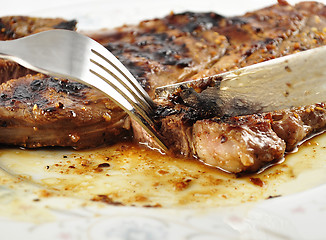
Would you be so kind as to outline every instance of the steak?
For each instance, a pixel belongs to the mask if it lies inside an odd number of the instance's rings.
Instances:
[[[67,146],[76,148],[97,147],[103,144],[114,143],[116,139],[122,139],[128,135],[129,126],[124,112],[105,96],[97,91],[75,82],[51,77],[33,72],[13,62],[5,60],[0,60],[0,105],[0,143],[10,145],[16,145],[31,148],[47,146]],[[12,40],[42,31],[53,29],[60,29],[75,30],[76,20],[68,21],[61,19],[49,19],[15,16],[0,18],[0,40]]]
[[[131,72],[153,98],[156,87],[192,79],[198,79],[300,51],[325,45],[326,29],[326,8],[323,4],[315,2],[304,2],[292,6],[284,1],[280,0],[278,4],[236,17],[224,17],[213,12],[203,13],[186,12],[177,14],[172,13],[163,18],[143,21],[136,25],[126,25],[114,29],[87,34],[112,52]],[[290,151],[307,136],[323,130],[325,126],[325,107],[322,103],[304,107],[268,113],[259,113],[251,115],[242,115],[232,114],[223,116],[207,102],[201,94],[201,89],[196,89],[199,93],[182,91],[176,94],[168,101],[157,100],[156,121],[172,153],[188,157],[193,157],[208,164],[231,172],[256,171],[267,164],[281,159],[286,151]],[[107,143],[113,143],[131,135],[130,121],[124,112],[100,93],[81,84],[40,74],[26,75],[31,72],[11,62],[3,61],[0,65],[1,69],[0,104],[0,143],[31,147],[54,146],[69,146],[77,148],[93,147]],[[1,31],[0,35],[2,40],[14,39],[47,29],[58,28],[74,29],[76,22],[59,19],[46,19],[19,17],[5,17],[0,20]],[[134,137],[137,141],[151,141],[137,125],[133,123]]]
[[[214,13],[197,13],[187,12],[182,14],[171,14],[164,18],[144,21],[136,26],[124,26],[111,31],[90,35],[96,40],[102,44],[116,56],[131,72],[148,92],[150,96],[154,97],[154,91],[157,87],[187,80],[192,76],[202,70],[211,67],[220,57],[224,55],[229,44],[226,37],[211,29],[213,26],[217,26],[223,17]]]
[[[208,119],[197,121],[193,126],[193,154],[206,163],[230,172],[236,173],[246,171],[256,171],[270,163],[280,160],[286,151],[292,151],[304,138],[324,129],[326,125],[325,108],[325,104],[317,104],[304,107],[270,113],[249,115],[249,116],[234,117],[221,121],[221,119]]]
[[[303,2],[299,3],[294,6],[289,5],[281,0],[279,4],[252,12],[239,17],[225,18],[221,20],[219,27],[214,30],[228,38],[230,45],[227,50],[225,55],[220,58],[213,66],[200,72],[191,78],[195,79],[200,78],[236,69],[264,61],[320,46],[325,45],[325,40],[326,10],[323,4],[315,2]]]
[[[109,100],[95,90],[84,87],[78,91],[78,95],[63,91],[58,87],[53,87],[54,83],[60,85],[67,80],[51,78],[43,75],[34,75],[11,80],[1,86],[0,95],[3,96],[0,100],[1,111],[0,116],[0,143],[4,144],[17,145],[31,148],[49,146],[68,146],[76,148],[96,147],[102,144],[111,144],[130,136],[131,131],[127,131],[130,127],[126,114]],[[167,18],[141,22],[138,26],[118,28],[111,33],[93,35],[94,39],[103,44],[117,56],[118,56],[151,95],[156,87],[176,81],[181,81],[189,75],[212,64],[219,56],[223,55],[228,44],[226,38],[215,32],[208,31],[204,26],[191,33],[196,28],[203,23],[205,19],[220,19],[218,14],[209,13],[200,15],[200,20],[194,28],[181,30],[179,28],[171,29],[169,24],[176,18],[181,20],[185,17],[181,15],[176,17],[172,15]],[[15,77],[26,73],[24,68],[20,68]],[[16,25],[28,25],[28,19],[21,18],[22,23]],[[35,81],[41,82],[42,88],[34,88]],[[17,34],[17,38],[29,34],[33,32],[25,32]],[[13,77],[13,71],[7,71],[9,76]],[[22,97],[18,93],[23,89]],[[74,82],[68,81],[70,87]],[[41,22],[45,19],[34,19]],[[186,17],[189,23],[189,16],[190,12]],[[83,112],[87,108],[87,113]],[[65,26],[62,22],[61,26]]]
[[[236,112],[229,115],[221,116],[218,109],[205,98],[204,92],[200,87],[195,90],[185,89],[177,92],[171,97],[170,102],[163,102],[159,99],[156,117],[160,131],[172,153],[188,157],[193,157],[209,165],[220,168],[226,171],[235,173],[256,171],[265,166],[283,158],[285,152],[291,151],[305,138],[317,132],[322,132],[325,127],[325,107],[324,103],[281,111],[241,116],[237,116]],[[227,37],[229,44],[225,54],[211,67],[203,70],[192,76],[192,79],[200,78],[235,69],[289,54],[320,46],[325,45],[325,17],[326,9],[324,5],[316,2],[306,2],[291,6],[284,2],[280,2],[279,4],[234,18],[222,18],[214,30]],[[137,139],[142,142],[151,142],[150,138],[134,123],[134,133]]]
[[[254,172],[266,166],[279,161],[283,158],[285,153],[293,151],[300,142],[306,138],[318,133],[323,132],[326,126],[326,104],[322,103],[296,108],[272,112],[238,116],[221,116],[217,113],[211,112],[206,108],[204,104],[190,106],[183,104],[158,101],[160,104],[156,111],[156,122],[159,127],[160,132],[169,149],[170,153],[175,155],[198,159],[208,165],[219,168],[231,173],[250,172]],[[140,142],[144,142],[148,143],[153,147],[157,147],[148,135],[135,123],[133,123],[134,136]]]
[[[125,119],[127,114],[114,104],[105,96],[99,92],[82,84],[65,80],[46,76],[41,74],[31,75],[8,81],[0,86],[0,142],[5,144],[16,145],[32,148],[46,146],[68,146],[76,148],[97,147],[105,143],[114,143],[116,138],[120,139],[127,135],[129,127],[128,123]]]

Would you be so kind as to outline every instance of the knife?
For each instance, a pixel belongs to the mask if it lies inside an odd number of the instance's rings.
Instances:
[[[156,97],[160,99],[166,99],[176,94],[180,96],[185,104],[195,104],[196,100],[200,99],[205,102],[210,104],[212,108],[219,112],[219,116],[227,115],[232,116],[257,113],[266,112],[303,106],[326,101],[326,46],[323,46],[256,64],[236,70],[215,75],[211,77],[158,87],[156,90]]]

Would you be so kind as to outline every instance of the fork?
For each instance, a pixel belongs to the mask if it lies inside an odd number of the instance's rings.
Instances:
[[[154,103],[147,93],[133,76],[121,62],[110,52],[100,44],[88,37],[73,31],[65,30],[51,30],[10,41],[0,41],[0,58],[2,58],[14,61],[25,67],[35,71],[54,76],[72,79],[97,89],[104,93],[119,106],[150,135],[153,139],[163,151],[167,151],[167,147],[163,142],[161,137],[152,119]]]

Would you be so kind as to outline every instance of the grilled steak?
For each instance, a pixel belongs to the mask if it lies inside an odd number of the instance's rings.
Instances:
[[[68,21],[58,18],[54,19],[46,18],[37,18],[21,16],[11,16],[9,17],[4,17],[0,18],[0,40],[11,40],[19,38],[30,35],[35,33],[52,29],[60,29],[75,30],[76,20]],[[20,77],[33,72],[30,70],[23,67],[14,62],[9,61],[0,59],[0,84],[6,81],[11,79]]]
[[[220,57],[224,55],[229,44],[225,36],[221,35],[217,31],[212,31],[212,26],[217,26],[222,16],[212,13],[195,13],[188,12],[176,15],[172,14],[162,19],[158,19],[143,21],[137,26],[124,26],[112,32],[108,32],[91,36],[112,52],[129,69],[151,96],[156,87],[183,81],[188,79],[195,74],[204,69],[211,67]]]
[[[52,84],[47,84],[49,78],[43,75],[39,75],[10,80],[7,84],[3,84],[0,93],[4,97],[0,100],[1,110],[0,119],[3,123],[0,127],[0,143],[19,145],[30,147],[55,146],[71,146],[77,148],[93,147],[105,143],[117,142],[126,136],[126,128],[129,128],[128,121],[124,122],[126,115],[110,101],[106,99],[100,94],[90,89],[78,93],[79,99],[69,93],[63,95],[61,91],[57,92],[56,97],[62,96],[61,100],[54,100]],[[189,75],[212,64],[219,56],[223,55],[228,44],[226,38],[215,32],[208,31],[204,26],[192,33],[188,30],[170,29],[169,20],[175,16],[171,15],[165,19],[148,21],[143,22],[131,30],[127,29],[116,29],[113,34],[98,35],[93,37],[118,56],[133,73],[146,89],[150,92],[158,86],[185,79]],[[40,94],[44,100],[40,101],[35,97],[40,89],[33,90],[33,83],[30,79],[45,81]],[[203,22],[206,18],[219,19],[220,15],[212,14],[204,14],[200,17]],[[22,98],[14,94],[27,86]],[[70,104],[63,104],[64,108],[58,108],[62,102],[65,97]],[[28,19],[22,18],[20,25],[28,25]],[[20,109],[22,114],[17,114],[16,120],[9,120]],[[29,32],[17,34],[17,38],[29,34]],[[85,108],[91,110],[86,115],[82,112]],[[6,70],[9,76],[13,77],[13,71]],[[40,110],[36,114],[34,107]],[[60,135],[52,133],[60,131]],[[77,114],[71,118],[71,113]],[[90,113],[94,112],[91,120]],[[24,69],[19,71],[18,77],[21,73]],[[51,82],[58,81],[52,78]],[[184,17],[180,14],[181,21]],[[52,127],[47,127],[50,122]],[[4,80],[10,78],[4,76]],[[28,117],[23,114],[29,113]],[[203,23],[199,21],[198,26]],[[45,20],[37,19],[41,22]],[[26,94],[30,91],[30,95]]]
[[[270,162],[276,161],[281,159],[286,151],[291,151],[300,142],[306,137],[325,128],[326,124],[325,109],[325,104],[316,104],[316,105],[264,114],[229,118],[223,121],[220,119],[208,119],[197,121],[193,126],[193,150],[195,155],[204,162],[231,172],[252,171],[256,171]]]
[[[102,94],[81,84],[63,79],[58,79],[35,73],[11,61],[0,60],[0,102],[0,143],[10,145],[17,145],[30,148],[48,146],[67,146],[76,148],[95,147],[104,144],[112,143],[128,135],[129,122],[125,120],[126,114]],[[0,40],[9,40],[18,38],[42,31],[53,29],[62,29],[75,30],[76,21],[68,21],[61,19],[47,19],[24,17],[0,17]],[[25,75],[31,72],[35,75]]]
[[[278,4],[236,17],[224,17],[215,13],[191,13],[171,14],[163,18],[144,21],[135,26],[124,26],[111,30],[89,35],[102,44],[122,61],[153,98],[156,87],[212,75],[307,49],[325,45],[326,9],[324,5],[316,2],[305,2],[292,6],[280,0]],[[254,171],[268,163],[282,158],[285,151],[290,151],[306,136],[324,128],[324,104],[275,112],[242,116],[220,116],[203,97],[189,103],[180,95],[176,95],[173,101],[161,103],[157,110],[157,119],[162,135],[167,137],[169,147],[175,153],[188,157],[194,157],[209,164],[231,172]],[[28,76],[16,79],[8,80],[28,73],[27,69],[17,69],[17,65],[10,62],[2,62],[1,82],[8,81],[2,84],[0,90],[0,143],[19,145],[30,147],[51,146],[72,146],[78,148],[91,147],[107,142],[117,141],[127,134],[129,125],[125,113],[101,94],[83,85],[42,75]],[[62,20],[48,20],[15,17],[1,19],[0,24],[3,29],[2,39],[13,39],[50,28],[74,28],[76,22],[66,22]],[[150,141],[138,126],[134,125],[135,138],[141,141]]]
[[[228,38],[230,45],[227,49],[226,54],[222,57],[209,69],[205,69],[192,77],[194,79],[209,76],[226,71],[232,70],[293,53],[325,45],[326,10],[324,5],[316,2],[306,2],[300,3],[294,6],[290,6],[285,2],[280,3],[254,12],[248,13],[240,17],[226,18],[220,21],[220,25],[215,30]]]
[[[171,102],[163,103],[158,100],[159,106],[157,110],[157,124],[171,151],[175,154],[196,158],[210,165],[221,168],[227,171],[237,173],[245,171],[255,171],[269,163],[281,159],[286,151],[291,151],[301,141],[306,137],[325,128],[325,104],[320,104],[270,113],[234,117],[230,116],[220,116],[218,111],[203,95],[187,89],[177,93],[171,97]],[[295,6],[291,6],[284,2],[279,4],[234,18],[222,18],[213,30],[227,37],[229,44],[225,54],[211,67],[203,70],[191,77],[194,79],[209,76],[219,73],[311,48],[321,46],[325,44],[326,9],[324,5],[313,2],[300,3]],[[135,123],[134,126],[134,134],[139,141],[151,141]]]
[[[247,172],[253,172],[258,170],[262,167],[275,162],[283,158],[284,154],[293,150],[303,139],[316,133],[322,132],[326,126],[326,105],[323,103],[311,105],[303,107],[266,113],[230,117],[226,116],[218,117],[214,117],[214,115],[220,116],[218,112],[210,111],[205,104],[197,104],[189,105],[167,102],[163,103],[159,99],[160,105],[157,109],[156,121],[162,135],[172,154],[180,155],[189,158],[195,158],[209,165],[220,168],[226,171],[234,173]],[[134,136],[138,141],[150,143],[154,148],[155,145],[148,136],[136,123],[133,123]]]
[[[24,77],[8,81],[0,86],[0,142],[7,144],[18,145],[31,148],[35,147],[50,146],[69,146],[77,148],[96,147],[102,144],[115,142],[115,138],[120,139],[127,134],[128,125],[125,121],[126,114],[106,97],[99,92],[84,85],[78,83],[53,78],[39,74],[37,75],[28,75]]]

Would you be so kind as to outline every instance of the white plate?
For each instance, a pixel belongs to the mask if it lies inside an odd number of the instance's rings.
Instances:
[[[105,239],[116,240],[127,239],[131,240],[146,239],[171,239],[208,240],[219,239],[232,240],[239,239],[248,240],[255,239],[260,240],[269,239],[274,240],[293,239],[297,240],[310,239],[325,239],[326,233],[325,225],[326,215],[326,185],[320,184],[325,182],[325,178],[319,176],[319,180],[307,186],[308,190],[290,195],[258,202],[241,204],[233,207],[187,209],[169,208],[155,209],[151,208],[117,207],[94,203],[83,207],[83,200],[77,198],[55,197],[50,197],[44,201],[32,203],[31,199],[37,199],[36,192],[41,186],[27,181],[20,181],[16,172],[5,172],[9,169],[1,162],[0,180],[8,179],[15,184],[14,189],[4,183],[0,188],[0,239],[8,240],[13,239],[34,239],[91,240]],[[206,1],[177,1],[167,0],[162,2],[145,0],[137,1],[106,1],[102,0],[90,1],[74,0],[38,1],[13,0],[1,3],[0,15],[28,15],[48,17],[63,17],[67,19],[77,19],[79,23],[78,28],[87,30],[105,27],[109,28],[127,23],[135,23],[141,20],[164,16],[171,11],[178,12],[187,10],[194,11],[213,11],[227,15],[233,15],[242,14],[247,11],[257,9],[271,4],[276,1],[247,0],[243,1],[237,0],[221,1],[212,0]],[[307,174],[306,178],[313,178],[324,173],[325,163],[319,172],[316,166],[313,171]],[[39,172],[27,170],[32,173],[31,177],[37,179],[41,177]],[[12,210],[8,210],[11,205],[19,206]],[[324,142],[320,140],[321,150]],[[324,152],[319,152],[320,158]],[[298,1],[289,1],[293,3]]]

